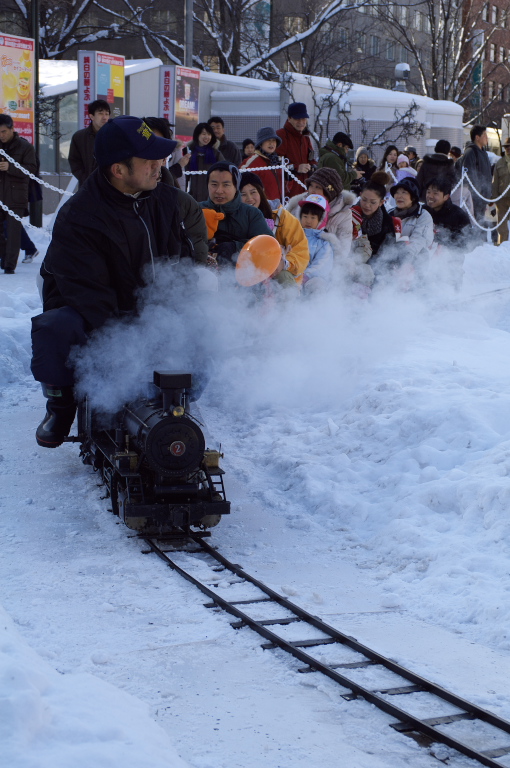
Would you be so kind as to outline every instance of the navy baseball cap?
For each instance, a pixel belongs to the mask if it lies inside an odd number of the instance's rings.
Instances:
[[[108,121],[97,133],[94,145],[94,153],[98,166],[102,167],[134,157],[138,157],[143,159],[162,160],[172,154],[177,145],[176,141],[158,137],[142,119],[134,116],[120,116]]]

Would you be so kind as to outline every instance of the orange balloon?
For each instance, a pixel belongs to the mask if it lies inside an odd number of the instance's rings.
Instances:
[[[245,287],[252,286],[262,282],[271,276],[278,266],[281,259],[281,249],[279,244],[275,238],[269,235],[258,235],[247,242],[240,251],[236,266],[236,278],[238,283]]]

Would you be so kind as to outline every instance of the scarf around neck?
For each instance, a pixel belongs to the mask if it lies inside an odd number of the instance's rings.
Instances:
[[[368,217],[363,216],[362,224],[361,228],[362,234],[369,236],[377,234],[382,230],[383,220],[383,216],[382,207],[379,207],[375,213],[372,216]]]

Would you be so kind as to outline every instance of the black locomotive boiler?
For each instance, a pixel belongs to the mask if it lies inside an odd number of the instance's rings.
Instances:
[[[112,503],[113,510],[129,528],[144,534],[178,534],[194,528],[205,529],[217,525],[222,515],[230,513],[230,502],[226,501],[219,451],[207,449],[200,423],[189,413],[188,398],[192,383],[192,374],[167,371],[155,371],[153,392],[130,403],[114,415],[95,413],[87,399],[80,403],[78,410],[78,428],[82,459],[101,473]]]

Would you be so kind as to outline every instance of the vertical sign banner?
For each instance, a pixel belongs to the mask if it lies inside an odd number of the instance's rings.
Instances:
[[[199,120],[199,100],[200,70],[186,68],[180,66],[176,66],[175,71],[176,76],[175,99],[175,134],[177,139],[184,141],[189,141],[192,137],[193,131]]]
[[[88,114],[88,104],[97,99],[104,99],[110,106],[112,118],[124,114],[125,81],[124,68],[124,56],[110,54],[94,51],[78,51],[78,124],[80,129],[88,126],[90,122]]]
[[[96,51],[96,98],[105,100],[109,103],[112,117],[116,117],[124,113],[125,78],[124,73],[124,56],[107,54]]]
[[[0,113],[9,114],[14,122],[14,127],[18,134],[33,144],[35,136],[34,126],[35,114],[34,69],[34,40],[11,35],[0,34]]]
[[[86,128],[90,122],[90,118],[88,114],[88,104],[95,100],[96,62],[96,55],[94,51],[78,51],[78,129]]]
[[[175,65],[160,67],[159,96],[159,116],[167,119],[171,124],[175,124]]]

